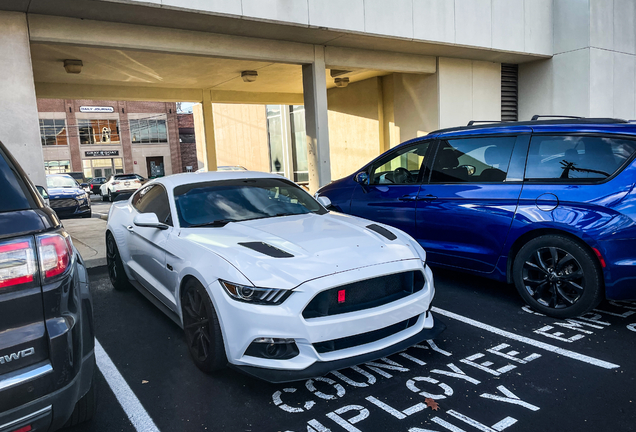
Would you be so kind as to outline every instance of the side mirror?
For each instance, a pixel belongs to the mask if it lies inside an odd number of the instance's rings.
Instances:
[[[369,183],[369,177],[367,173],[365,172],[360,172],[353,178],[355,179],[353,180],[362,185],[368,185]]]
[[[317,199],[317,200],[323,207],[328,208],[332,205],[331,201],[328,197],[324,196],[319,196]]]
[[[155,213],[142,213],[135,216],[133,221],[134,225],[141,227],[158,228],[156,229],[164,230],[169,228],[169,226],[165,224],[159,222],[157,217]]]
[[[82,183],[80,185],[82,188],[86,188],[90,185],[87,183]]]

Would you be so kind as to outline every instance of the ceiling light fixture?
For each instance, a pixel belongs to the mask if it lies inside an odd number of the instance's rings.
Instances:
[[[80,60],[69,59],[65,59],[64,62],[64,67],[67,73],[72,74],[79,74],[81,71],[83,66],[83,62]]]
[[[335,86],[338,87],[342,88],[347,87],[350,81],[349,77],[344,77],[342,78],[335,78],[334,81]]]
[[[241,78],[242,78],[244,82],[255,82],[258,76],[258,72],[254,70],[248,70],[246,71],[242,71],[241,74]]]

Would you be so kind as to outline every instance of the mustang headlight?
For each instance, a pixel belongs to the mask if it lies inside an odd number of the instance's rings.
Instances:
[[[81,193],[76,196],[76,199],[81,200],[87,199],[87,197],[88,197],[86,193]]]
[[[231,283],[226,281],[220,280],[221,284],[229,295],[235,300],[250,303],[262,305],[279,305],[291,294],[290,290],[270,288],[262,288],[242,285]]]

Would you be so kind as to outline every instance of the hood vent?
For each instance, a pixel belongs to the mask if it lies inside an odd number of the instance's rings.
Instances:
[[[397,239],[397,236],[390,231],[376,224],[371,224],[365,227],[381,235],[391,241]]]
[[[261,253],[275,258],[289,258],[295,256],[291,254],[266,243],[262,242],[243,242],[238,244],[245,247]]]

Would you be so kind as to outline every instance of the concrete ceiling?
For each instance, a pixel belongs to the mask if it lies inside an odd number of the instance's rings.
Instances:
[[[228,91],[282,93],[302,94],[302,67],[298,65],[253,61],[158,53],[153,52],[48,44],[31,43],[31,51],[35,82],[46,83],[57,83],[96,86],[106,85],[115,86],[210,89]],[[387,75],[387,71],[358,70],[346,75],[354,82],[376,76]],[[63,65],[63,59],[80,59],[84,65],[80,74],[67,74]],[[241,72],[247,70],[257,70],[259,76],[255,82],[245,84],[241,77]],[[327,70],[327,88],[334,88],[334,81]]]

